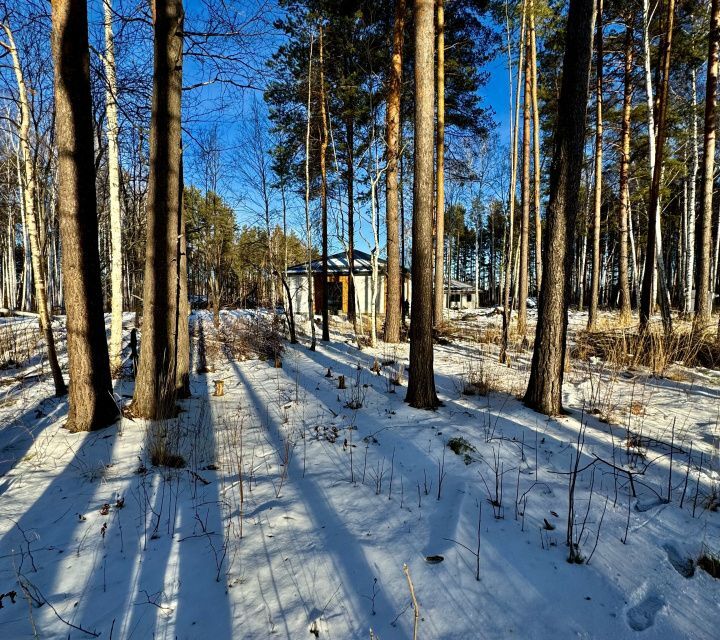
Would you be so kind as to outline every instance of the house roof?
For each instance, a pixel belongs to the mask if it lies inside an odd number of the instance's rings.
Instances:
[[[345,274],[349,273],[349,262],[346,252],[342,251],[328,256],[328,269],[329,273],[340,274]],[[366,273],[371,273],[372,269],[371,261],[371,257],[368,253],[355,249],[353,252],[353,270],[355,274]],[[288,268],[288,274],[305,274],[308,267],[308,262],[298,264]],[[318,272],[322,270],[322,261],[319,259],[312,261],[311,267],[314,272]],[[378,258],[378,265],[380,272],[385,272],[387,264],[386,260]]]
[[[453,291],[465,292],[469,293],[474,292],[476,285],[456,280],[450,280],[450,290]],[[446,282],[444,287],[447,292],[448,286]]]

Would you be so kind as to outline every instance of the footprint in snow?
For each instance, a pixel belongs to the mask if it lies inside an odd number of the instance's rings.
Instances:
[[[694,576],[695,570],[694,562],[692,558],[683,557],[675,546],[669,543],[663,547],[667,554],[668,561],[679,574],[686,578],[690,578]]]
[[[664,598],[656,594],[650,593],[638,604],[628,610],[626,615],[628,624],[634,631],[644,631],[653,625],[656,615],[665,604]]]

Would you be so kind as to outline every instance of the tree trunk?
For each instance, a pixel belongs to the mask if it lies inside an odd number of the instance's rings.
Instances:
[[[106,79],[106,105],[108,152],[108,181],[110,212],[111,246],[110,260],[111,266],[111,332],[109,348],[111,371],[118,371],[121,365],[123,296],[122,298],[122,246],[118,134],[117,94],[114,49],[114,40],[112,24],[112,0],[103,0],[104,14],[105,51],[103,58]]]
[[[433,287],[432,259],[433,183],[434,61],[434,0],[416,0],[414,7],[415,37],[415,152],[413,212],[412,281],[411,331],[408,388],[405,400],[413,407],[424,409],[434,409],[440,404],[435,389],[433,354],[433,315],[432,311]]]
[[[695,270],[695,242],[696,219],[697,177],[699,166],[699,154],[697,116],[697,100],[696,71],[694,67],[691,72],[692,108],[691,116],[692,120],[691,132],[692,138],[692,160],[689,190],[688,211],[686,219],[686,243],[687,247],[685,267],[685,282],[684,309],[687,314],[693,312],[692,298]]]
[[[509,341],[512,306],[511,299],[513,264],[512,260],[514,251],[514,214],[516,194],[517,168],[517,151],[520,103],[520,94],[523,67],[526,18],[526,2],[523,0],[522,21],[519,51],[519,58],[514,121],[510,120],[511,156],[511,176],[509,192],[508,213],[509,220],[506,246],[505,251],[502,337],[499,358],[500,363],[510,364],[507,352]],[[508,45],[508,60],[510,79],[510,106],[511,112],[513,107],[512,90],[512,64],[510,32],[508,25],[507,29]]]
[[[539,303],[537,327],[529,383],[524,399],[526,405],[548,415],[556,415],[562,412],[562,388],[566,349],[566,338],[574,253],[575,227],[577,218],[585,136],[585,121],[593,34],[594,0],[570,0],[567,24],[562,80],[558,108],[557,126],[554,138],[543,257],[543,280]]]
[[[70,377],[68,422],[66,426],[71,431],[87,431],[105,426],[118,418],[119,411],[113,397],[102,300],[95,186],[95,168],[93,162],[93,127],[90,87],[87,6],[83,0],[58,0],[52,3],[52,33],[55,76],[55,96],[56,140],[58,155],[58,207],[62,247],[62,261],[67,317],[67,346]]]
[[[596,120],[595,143],[595,173],[594,196],[593,235],[593,251],[592,272],[588,322],[587,327],[589,331],[594,330],[596,325],[600,282],[600,248],[602,193],[603,123],[603,100],[602,93],[603,71],[603,23],[602,19],[603,5],[603,0],[597,0],[596,53]]]
[[[140,359],[133,403],[134,412],[140,417],[158,419],[169,417],[175,412],[176,382],[174,375],[177,369],[175,355],[178,348],[179,313],[177,295],[180,266],[177,260],[182,197],[181,104],[183,37],[182,33],[184,14],[181,0],[155,0],[154,22],[154,65],[152,111],[149,148],[150,152],[150,170],[148,178],[146,255],[143,300],[143,320]]]
[[[519,299],[518,304],[518,332],[521,337],[525,337],[527,330],[527,299],[529,292],[529,237],[530,215],[530,188],[531,132],[530,126],[531,96],[532,91],[531,80],[531,54],[529,44],[529,30],[524,44],[525,50],[523,116],[522,178],[521,193],[522,211],[519,252],[520,256],[518,286]]]
[[[355,304],[356,299],[354,273],[354,121],[352,113],[349,113],[345,121],[347,150],[346,173],[348,203],[347,254],[349,275],[348,284],[348,315],[353,324],[354,335],[358,336],[358,328]]]
[[[308,306],[308,315],[311,338],[310,350],[316,350],[316,335],[314,317],[315,298],[314,293],[314,278],[312,264],[312,231],[310,215],[310,171],[309,167],[310,157],[311,108],[312,88],[312,71],[313,37],[311,33],[311,38],[309,54],[308,81],[308,96],[306,114],[305,165],[305,217],[307,248]]]
[[[401,87],[402,73],[402,54],[404,38],[404,25],[406,9],[406,0],[396,0],[395,11],[392,60],[388,76],[388,92],[386,112],[386,138],[387,142],[386,195],[387,269],[386,285],[387,289],[384,338],[387,343],[398,343],[400,339],[402,284],[402,277],[400,261],[399,233],[398,162],[399,148]]]
[[[653,265],[657,264],[659,269],[658,278],[664,329],[666,333],[671,333],[672,325],[667,294],[664,289],[665,279],[661,270],[662,256],[657,247],[659,202],[663,163],[663,156],[665,143],[670,64],[675,0],[668,0],[666,23],[666,32],[663,39],[662,47],[661,66],[662,76],[658,106],[658,120],[655,147],[655,162],[653,171],[648,212],[648,226],[645,269],[641,293],[640,326],[641,332],[647,330],[652,310],[652,295]]]
[[[437,32],[437,67],[436,71],[437,89],[437,120],[436,143],[436,160],[435,253],[434,304],[434,323],[436,327],[443,323],[444,300],[444,218],[445,208],[444,175],[445,131],[445,103],[444,34],[444,0],[436,0],[437,12],[436,26]]]
[[[21,293],[20,310],[29,311],[32,294],[32,260],[29,237],[29,228],[26,220],[25,203],[28,196],[25,189],[29,189],[27,181],[24,176],[24,168],[21,170],[21,153],[22,153],[19,145],[16,151],[18,186],[21,194],[20,205],[21,222],[23,243],[23,267],[21,285]],[[23,118],[21,106],[21,118]],[[34,181],[34,172],[32,175]]]
[[[627,324],[631,319],[631,298],[628,271],[628,238],[629,194],[628,183],[629,179],[630,147],[632,101],[633,36],[632,14],[627,14],[626,19],[626,24],[624,48],[624,88],[621,133],[621,145],[619,179],[620,200],[619,211],[620,240],[618,273],[620,296],[620,324]]]
[[[540,154],[540,123],[537,90],[537,66],[536,35],[534,9],[534,0],[530,0],[530,30],[531,80],[531,90],[533,119],[534,185],[535,243],[536,295],[540,291],[542,279],[542,234],[541,211],[541,177]]]
[[[702,189],[703,197],[699,228],[697,234],[697,264],[695,322],[697,328],[702,329],[710,320],[712,309],[712,285],[710,281],[712,233],[712,204],[714,175],[716,98],[720,60],[720,0],[712,0],[711,8],[706,87],[702,171]]]
[[[24,217],[28,236],[37,310],[39,314],[40,327],[46,344],[48,359],[53,379],[56,397],[64,395],[67,390],[58,361],[52,329],[51,317],[48,307],[45,271],[43,267],[38,228],[36,220],[35,210],[37,183],[32,153],[30,148],[29,129],[31,120],[30,107],[27,95],[27,91],[18,54],[12,32],[7,24],[3,22],[2,26],[8,39],[8,44],[4,46],[10,53],[18,87],[20,114],[19,143],[22,160],[24,184],[22,189]],[[25,283],[29,283],[30,273],[25,271]],[[91,182],[94,197],[95,182]],[[89,154],[92,159],[92,140]],[[87,29],[85,30],[85,41],[87,42]],[[96,233],[94,242],[98,241]]]
[[[186,228],[186,214],[184,204],[184,165],[181,149],[180,170],[180,195],[181,199],[179,208],[176,249],[177,253],[176,259],[178,266],[176,287],[177,323],[177,338],[175,342],[175,372],[174,376],[176,395],[180,398],[190,398],[190,347],[189,324],[190,305],[188,291],[187,241]]]
[[[319,95],[321,129],[320,144],[320,165],[321,187],[320,191],[321,209],[322,244],[322,306],[321,310],[322,320],[322,341],[329,341],[329,337],[328,264],[328,221],[327,198],[327,158],[328,136],[328,121],[325,100],[324,57],[323,29],[321,25],[319,32],[319,82],[320,86]]]

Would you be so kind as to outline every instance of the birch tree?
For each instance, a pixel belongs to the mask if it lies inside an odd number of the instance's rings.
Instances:
[[[48,359],[54,383],[55,394],[62,397],[67,390],[58,361],[48,304],[45,272],[42,260],[41,246],[35,208],[37,189],[36,174],[30,142],[30,132],[31,114],[27,89],[19,56],[12,30],[7,22],[3,22],[2,27],[8,42],[0,41],[0,45],[10,53],[15,76],[18,87],[19,115],[18,136],[19,140],[18,173],[20,177],[22,196],[22,212],[27,233],[30,252],[36,305],[39,316],[40,328],[46,344]],[[31,275],[28,271],[26,278]]]
[[[110,214],[111,244],[111,330],[109,349],[111,370],[117,371],[121,365],[123,296],[122,291],[122,279],[123,265],[120,194],[120,172],[119,163],[117,85],[115,65],[112,0],[103,0],[104,18],[105,51],[103,57],[106,85],[105,92],[107,121],[106,126],[108,149],[108,179]]]

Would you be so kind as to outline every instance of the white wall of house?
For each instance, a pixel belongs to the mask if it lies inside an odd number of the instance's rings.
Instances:
[[[287,279],[289,292],[292,299],[293,312],[306,314],[308,310],[308,278],[304,275],[289,274]]]
[[[308,279],[306,274],[289,274],[288,279],[288,285],[293,303],[293,311],[297,313],[308,314]],[[359,274],[354,276],[356,292],[356,302],[358,310],[364,314],[371,314],[371,276],[367,274]],[[386,277],[381,274],[378,278],[376,297],[377,303],[377,312],[380,316],[385,313],[385,297]],[[410,282],[407,278],[405,286],[406,299],[410,294]]]
[[[472,309],[476,308],[475,292],[472,290],[467,291],[451,291],[450,306],[451,309]]]

